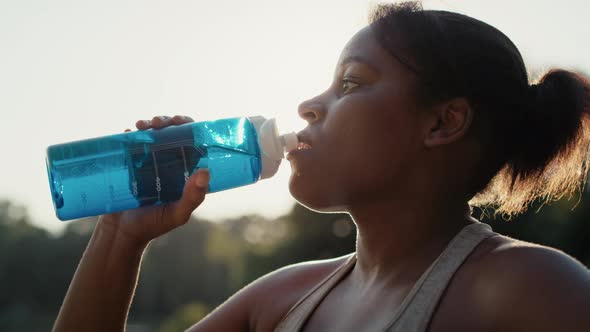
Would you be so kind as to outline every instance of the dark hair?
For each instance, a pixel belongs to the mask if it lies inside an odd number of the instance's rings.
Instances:
[[[547,202],[577,193],[584,188],[590,157],[590,82],[583,75],[563,70],[550,70],[535,84],[530,85],[528,76],[522,56],[510,39],[497,29],[483,22],[461,14],[444,11],[423,10],[419,2],[406,2],[397,4],[384,4],[376,6],[370,17],[370,24],[380,44],[396,59],[418,76],[417,99],[424,106],[457,97],[464,97],[476,112],[470,134],[478,136],[487,158],[481,161],[482,174],[474,182],[470,204],[474,206],[496,206],[496,212],[509,217],[525,211],[531,201],[541,199]]]

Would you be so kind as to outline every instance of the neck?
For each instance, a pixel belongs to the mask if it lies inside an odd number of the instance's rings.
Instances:
[[[477,221],[470,216],[468,204],[458,199],[448,199],[444,201],[421,199],[386,199],[363,204],[348,210],[357,225],[357,263],[353,274],[364,282],[379,283],[388,283],[410,279],[416,279],[444,249],[450,240],[465,226]]]

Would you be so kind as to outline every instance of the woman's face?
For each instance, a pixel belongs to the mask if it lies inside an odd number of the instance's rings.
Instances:
[[[419,153],[423,147],[420,127],[422,114],[417,109],[414,97],[416,76],[379,45],[369,26],[357,33],[348,43],[341,54],[331,86],[322,94],[302,103],[299,108],[299,115],[308,122],[308,126],[300,133],[300,140],[308,145],[289,154],[288,158],[292,166],[292,173],[290,181],[290,191],[299,202],[315,210],[326,211],[344,210],[363,201],[389,197],[406,191]]]

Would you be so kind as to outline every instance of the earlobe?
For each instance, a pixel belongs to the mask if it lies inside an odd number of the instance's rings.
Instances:
[[[424,142],[425,146],[430,148],[443,145],[449,144],[457,141],[464,137],[470,128],[473,118],[473,111],[468,101],[464,98],[455,98],[439,104],[433,107],[429,125]]]

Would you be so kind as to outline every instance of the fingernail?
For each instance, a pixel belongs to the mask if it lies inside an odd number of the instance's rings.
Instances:
[[[161,121],[165,121],[170,117],[166,116],[158,116],[158,117]]]
[[[209,178],[208,174],[204,172],[200,172],[197,176],[195,181],[197,186],[201,188],[205,188],[208,186]]]

